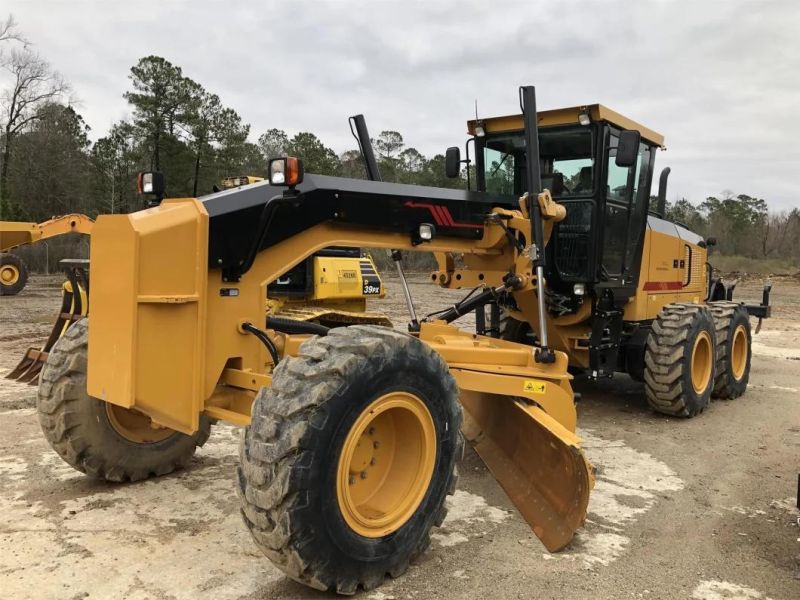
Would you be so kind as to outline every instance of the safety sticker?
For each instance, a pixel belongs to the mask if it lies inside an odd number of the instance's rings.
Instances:
[[[536,394],[544,394],[546,391],[546,382],[539,381],[535,380],[525,380],[523,390],[525,392]]]

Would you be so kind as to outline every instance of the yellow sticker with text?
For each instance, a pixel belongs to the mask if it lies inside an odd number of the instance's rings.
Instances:
[[[525,392],[536,394],[545,394],[546,390],[546,382],[539,381],[535,380],[525,380],[523,390]]]

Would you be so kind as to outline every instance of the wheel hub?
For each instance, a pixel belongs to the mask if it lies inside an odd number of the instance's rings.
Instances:
[[[112,428],[121,436],[129,441],[139,444],[157,443],[171,436],[176,432],[167,428],[154,426],[151,419],[138,411],[121,407],[107,402],[106,411]]]
[[[736,381],[740,381],[744,375],[746,369],[748,354],[747,335],[744,325],[738,325],[734,331],[731,349],[731,367],[733,376]]]
[[[14,285],[19,279],[19,270],[13,265],[7,265],[9,264],[0,266],[0,282],[5,285]]]
[[[420,505],[428,489],[434,468],[436,452],[436,435],[432,417],[424,403],[415,395],[405,392],[393,392],[376,399],[359,416],[346,437],[338,463],[336,489],[340,511],[347,525],[361,536],[375,538],[390,534],[404,525]]]
[[[691,358],[691,375],[692,385],[696,393],[701,394],[706,390],[710,382],[712,372],[713,360],[713,350],[710,335],[705,331],[701,331],[695,340],[693,347]]]

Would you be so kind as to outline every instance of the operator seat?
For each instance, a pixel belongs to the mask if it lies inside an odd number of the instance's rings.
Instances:
[[[560,196],[565,193],[564,178],[562,173],[555,173],[542,175],[542,189],[549,189],[552,197]]]
[[[583,193],[591,193],[592,189],[592,166],[586,166],[581,168],[579,176],[579,180],[573,192],[574,194]]]

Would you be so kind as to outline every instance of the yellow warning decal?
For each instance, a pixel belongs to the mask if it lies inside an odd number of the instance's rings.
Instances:
[[[525,392],[537,394],[546,394],[546,382],[535,380],[525,380],[523,390]]]

